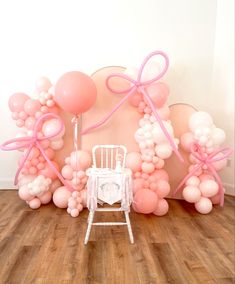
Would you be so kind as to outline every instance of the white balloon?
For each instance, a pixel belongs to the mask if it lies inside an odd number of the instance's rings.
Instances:
[[[168,140],[162,130],[158,123],[154,123],[154,126],[152,131],[153,141],[158,144],[163,144],[167,142],[168,142]],[[163,123],[167,131],[171,137],[174,137],[174,132],[172,126],[167,121],[163,121]]]
[[[212,134],[212,140],[214,144],[215,145],[219,145],[223,144],[226,138],[225,132],[222,129],[218,128],[214,128]]]
[[[213,122],[212,118],[208,113],[200,111],[199,111],[192,114],[189,120],[189,127],[192,132],[193,132],[200,126],[205,126],[209,127],[209,128],[213,126]]]
[[[166,159],[170,157],[172,153],[172,149],[170,145],[166,144],[161,144],[163,145],[158,145],[155,147],[155,151],[157,156],[162,159]]]

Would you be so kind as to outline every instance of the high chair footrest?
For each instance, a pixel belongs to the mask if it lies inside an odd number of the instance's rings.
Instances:
[[[95,222],[97,223],[92,223],[92,225],[99,226],[106,226],[121,225],[127,225],[127,223],[125,222]]]
[[[109,211],[111,212],[118,211],[126,211],[121,208],[110,208],[106,207],[108,208],[98,208],[94,211],[106,212],[110,212]]]

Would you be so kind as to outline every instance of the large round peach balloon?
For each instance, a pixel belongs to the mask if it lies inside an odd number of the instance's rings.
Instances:
[[[135,207],[139,213],[149,214],[155,211],[157,206],[158,200],[157,194],[150,190],[145,188],[144,188],[137,191],[134,197],[134,201]]]
[[[68,200],[71,196],[72,193],[64,186],[63,186],[56,189],[53,195],[53,201],[56,206],[60,208],[67,208],[68,204]]]
[[[24,110],[24,104],[29,98],[30,100],[29,96],[23,93],[16,93],[12,95],[9,99],[8,103],[9,107],[12,112],[19,112]]]
[[[91,78],[87,75],[81,72],[76,71],[72,71],[64,74],[60,77],[55,86],[55,99],[58,105],[65,111],[73,114],[78,115],[87,111],[92,107],[96,100],[97,92],[95,84]]]

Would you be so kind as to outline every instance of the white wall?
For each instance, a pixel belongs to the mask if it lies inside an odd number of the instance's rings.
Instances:
[[[62,0],[58,1],[34,0],[9,1],[0,1],[0,134],[0,142],[14,136],[16,129],[13,125],[7,105],[8,97],[14,92],[19,90],[29,92],[33,90],[34,81],[38,76],[45,75],[55,81],[62,74],[71,70],[78,70],[89,73],[105,65],[121,65],[128,66],[138,64],[147,53],[156,49],[164,50],[169,55],[171,62],[171,68],[166,78],[171,88],[171,95],[170,102],[185,102],[193,104],[196,108],[212,111],[218,125],[226,129],[229,138],[233,136],[233,126],[225,121],[222,114],[226,113],[226,119],[232,120],[233,112],[231,104],[233,98],[233,62],[229,59],[233,51],[233,0],[137,0],[101,0],[97,1],[87,0]],[[0,188],[12,187],[12,180],[16,167],[16,153],[4,153],[0,152]],[[228,169],[224,177],[226,183],[232,184],[231,177],[231,169]],[[218,80],[221,76],[222,71],[223,80]],[[221,94],[224,98],[221,103]]]

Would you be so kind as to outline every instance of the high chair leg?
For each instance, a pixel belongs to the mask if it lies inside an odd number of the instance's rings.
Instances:
[[[84,242],[85,246],[88,242],[91,230],[94,217],[94,212],[92,211],[89,212],[88,220],[88,224],[85,238]]]
[[[129,217],[129,213],[128,211],[124,211],[125,215],[125,217],[127,225],[129,235],[130,241],[133,245],[134,241],[132,230],[130,221]]]

